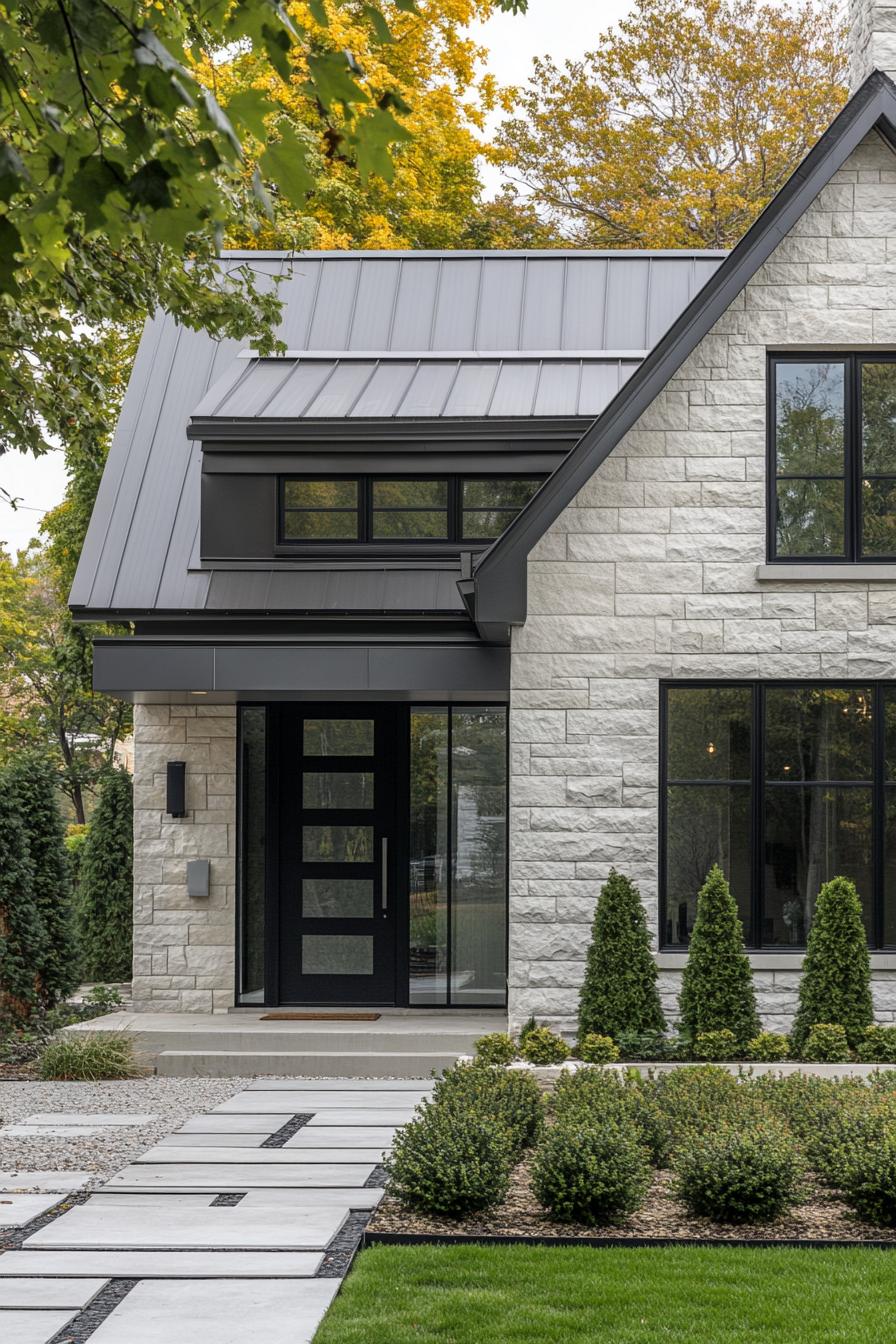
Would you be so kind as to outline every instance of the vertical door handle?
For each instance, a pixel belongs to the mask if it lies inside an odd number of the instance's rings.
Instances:
[[[383,835],[381,843],[381,905],[383,917],[387,917],[388,908],[388,838]]]

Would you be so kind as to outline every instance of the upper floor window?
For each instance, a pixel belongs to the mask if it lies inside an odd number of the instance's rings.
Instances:
[[[303,477],[282,478],[280,493],[280,541],[285,544],[362,542],[380,544],[405,543],[486,543],[498,537],[541,485],[542,477],[360,477],[321,478]]]
[[[896,357],[854,355],[841,357],[779,356],[770,361],[769,558],[797,561],[875,561],[896,559]]]

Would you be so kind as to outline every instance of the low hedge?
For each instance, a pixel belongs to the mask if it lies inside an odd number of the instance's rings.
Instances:
[[[615,1223],[642,1205],[650,1183],[650,1158],[629,1127],[618,1117],[607,1117],[599,1121],[580,1112],[568,1114],[547,1132],[536,1153],[533,1168],[533,1188],[538,1199],[557,1219],[597,1226]]]
[[[495,1116],[475,1107],[464,1108],[452,1101],[442,1104],[423,1102],[415,1118],[397,1132],[391,1154],[385,1161],[391,1191],[405,1208],[430,1214],[457,1217],[490,1207],[502,1199],[508,1187],[513,1158],[513,1143],[509,1132]]]
[[[692,1214],[725,1223],[756,1223],[774,1221],[798,1199],[802,1169],[793,1137],[781,1126],[766,1122],[748,1129],[726,1126],[691,1135],[690,1142],[679,1150],[675,1162],[675,1191]]]
[[[544,1119],[544,1107],[540,1090],[534,1077],[526,1071],[495,1068],[475,1062],[471,1063],[460,1062],[446,1071],[433,1088],[433,1101],[436,1105],[451,1106],[460,1114],[477,1111],[494,1118],[508,1133],[513,1154],[517,1156],[538,1139]]]

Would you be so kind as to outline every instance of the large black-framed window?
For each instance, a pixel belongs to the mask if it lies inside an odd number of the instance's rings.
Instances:
[[[284,476],[279,480],[278,544],[286,546],[337,546],[360,543],[377,546],[404,545],[486,544],[500,535],[542,484],[544,475],[500,475],[424,476],[420,475]]]
[[[836,875],[851,878],[859,891],[870,946],[896,947],[896,682],[708,682],[662,683],[660,709],[660,931],[664,948],[686,948],[696,910],[696,894],[713,862],[724,868],[740,913],[748,946],[784,950],[804,947],[820,885]]]
[[[896,560],[896,355],[805,355],[770,355],[768,371],[768,559],[786,562],[818,562],[891,561]]]

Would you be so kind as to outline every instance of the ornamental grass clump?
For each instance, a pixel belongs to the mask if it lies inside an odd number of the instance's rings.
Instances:
[[[738,1046],[743,1048],[759,1031],[751,968],[744,949],[742,924],[727,882],[721,869],[714,865],[698,895],[695,921],[689,944],[688,959],[683,972],[679,1005],[682,1029],[695,1040],[701,1034],[726,1030],[732,1033]]]
[[[639,1143],[631,1128],[615,1118],[591,1119],[579,1111],[561,1119],[547,1132],[536,1153],[533,1168],[533,1189],[538,1200],[558,1220],[594,1226],[602,1226],[619,1222],[642,1205],[650,1183],[650,1166],[647,1152]]]
[[[517,1049],[510,1034],[497,1032],[484,1035],[476,1040],[474,1048],[477,1062],[493,1065],[505,1065],[511,1063],[517,1056]]]
[[[621,1032],[662,1034],[666,1027],[657,989],[657,968],[652,954],[650,936],[639,891],[631,880],[611,868],[608,879],[601,888],[596,906],[579,1006],[579,1038],[582,1043],[589,1035],[596,1034],[617,1039]]]
[[[602,1064],[618,1062],[620,1056],[619,1048],[611,1037],[594,1033],[589,1033],[582,1038],[579,1045],[579,1056],[585,1063],[594,1064]]]
[[[48,1044],[38,1060],[38,1073],[41,1080],[82,1081],[122,1080],[141,1076],[145,1071],[136,1061],[132,1037],[120,1033],[96,1032],[81,1036],[68,1034],[59,1036]]]
[[[838,1024],[843,1027],[850,1047],[857,1048],[873,1020],[868,943],[858,893],[853,883],[840,876],[824,884],[819,893],[809,934],[799,990],[799,1005],[791,1033],[795,1055],[802,1057],[811,1030],[818,1024]]]
[[[674,1191],[692,1214],[724,1223],[763,1223],[775,1220],[798,1200],[803,1169],[793,1137],[781,1126],[767,1120],[747,1128],[723,1125],[692,1135],[675,1159]]]
[[[541,1066],[562,1063],[569,1057],[569,1048],[563,1038],[542,1025],[531,1029],[520,1041],[520,1052],[524,1060],[534,1065]]]
[[[422,1102],[415,1118],[397,1132],[391,1154],[385,1161],[390,1191],[405,1209],[455,1218],[498,1204],[507,1191],[513,1158],[513,1145],[510,1133],[497,1117],[475,1104],[464,1106],[456,1099],[446,1103]]]

